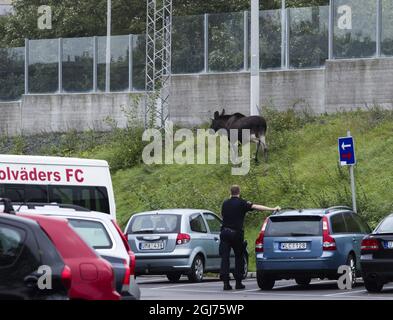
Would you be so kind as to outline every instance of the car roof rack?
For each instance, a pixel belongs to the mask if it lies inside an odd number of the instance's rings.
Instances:
[[[18,212],[22,206],[27,206],[28,209],[36,209],[36,207],[41,207],[50,206],[57,207],[61,209],[74,209],[75,211],[86,212],[90,212],[91,210],[84,207],[72,204],[68,204],[50,203],[22,202],[16,202],[14,203],[20,206]]]
[[[325,210],[326,213],[328,213],[332,211],[341,210],[348,210],[352,211],[353,209],[351,207],[347,206],[332,206],[334,207],[330,207]]]
[[[12,202],[10,199],[6,198],[0,198],[0,202],[2,202],[4,206],[4,208],[3,213],[7,214],[11,214],[15,215],[15,211],[13,207]]]

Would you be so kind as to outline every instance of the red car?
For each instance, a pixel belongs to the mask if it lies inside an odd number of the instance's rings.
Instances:
[[[17,214],[23,217],[36,221],[47,234],[59,252],[68,268],[66,271],[69,272],[70,284],[68,293],[69,299],[80,300],[120,300],[120,296],[116,291],[114,287],[114,273],[110,264],[105,260],[99,257],[79,236],[70,226],[67,220],[34,215],[22,214]]]

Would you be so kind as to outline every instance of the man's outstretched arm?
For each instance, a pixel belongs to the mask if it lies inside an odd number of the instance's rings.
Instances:
[[[278,206],[273,208],[264,206],[263,205],[253,204],[252,207],[253,210],[262,211],[278,211],[282,209]]]

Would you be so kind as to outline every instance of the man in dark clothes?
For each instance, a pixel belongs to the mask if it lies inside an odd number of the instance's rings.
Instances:
[[[224,290],[231,290],[230,279],[229,275],[230,269],[230,254],[232,248],[235,255],[235,269],[236,289],[244,289],[245,287],[242,283],[244,264],[243,255],[244,245],[244,233],[243,229],[245,216],[247,212],[254,210],[263,211],[273,211],[280,210],[280,207],[271,208],[249,202],[240,198],[240,187],[236,185],[231,187],[231,198],[225,201],[222,206],[222,212],[223,222],[220,237],[221,240],[220,245],[221,267],[221,271],[220,273],[221,279],[224,283]]]

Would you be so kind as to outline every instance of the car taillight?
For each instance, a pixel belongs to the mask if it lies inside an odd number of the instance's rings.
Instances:
[[[361,243],[361,250],[364,251],[375,251],[379,250],[379,243],[377,239],[371,238],[364,238]]]
[[[323,244],[322,246],[324,251],[332,251],[336,250],[336,243],[334,239],[334,238],[331,237],[329,227],[328,221],[327,217],[323,217],[322,221],[323,227]]]
[[[135,254],[131,251],[129,252],[130,260],[130,275],[135,275],[136,259]]]
[[[127,260],[124,260],[124,264],[126,272],[125,273],[123,281],[123,285],[129,285],[130,283],[130,279],[131,273],[130,266],[127,262]]]
[[[72,276],[71,269],[66,265],[65,265],[62,271],[61,276],[61,280],[66,289],[69,290],[71,288]]]
[[[189,241],[190,243],[191,238],[189,234],[186,234],[180,233],[177,235],[176,244],[176,245],[180,245],[187,244]]]
[[[256,239],[255,246],[255,252],[263,252],[264,250],[264,235],[269,218],[266,218],[259,234],[258,238]]]

